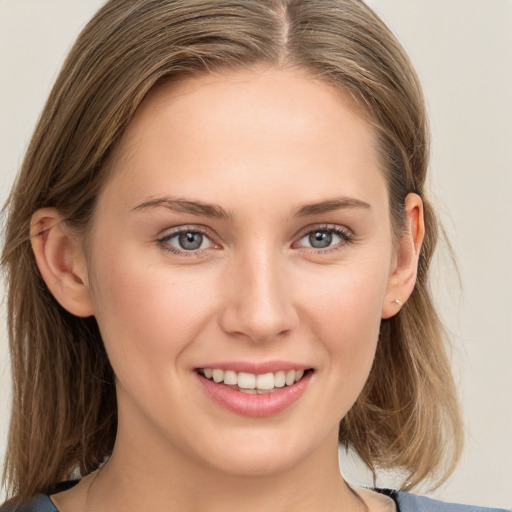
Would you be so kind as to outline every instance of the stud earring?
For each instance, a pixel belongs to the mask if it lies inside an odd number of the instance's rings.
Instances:
[[[403,302],[399,301],[401,300],[395,299],[393,302],[399,306],[400,309],[403,305]]]

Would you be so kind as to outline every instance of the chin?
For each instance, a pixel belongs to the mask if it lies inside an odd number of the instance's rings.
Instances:
[[[278,450],[271,451],[261,450],[256,450],[252,453],[248,453],[247,450],[242,450],[243,454],[234,449],[229,457],[224,457],[213,462],[209,461],[210,467],[222,473],[235,477],[266,477],[275,475],[286,472],[296,466],[300,461],[301,457],[296,453],[291,456],[284,454]]]
[[[202,461],[211,468],[226,474],[238,477],[259,477],[272,476],[292,470],[309,459],[312,453],[320,448],[310,440],[302,439],[298,432],[292,433],[288,431],[277,436],[275,431],[266,435],[261,432],[254,432],[248,435],[240,436],[232,436],[230,441],[226,443],[210,444],[201,455]]]

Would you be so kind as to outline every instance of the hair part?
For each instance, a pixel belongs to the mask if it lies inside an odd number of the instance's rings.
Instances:
[[[341,422],[340,443],[355,450],[374,472],[383,467],[405,470],[404,488],[410,488],[427,479],[437,485],[452,472],[461,450],[461,420],[442,327],[431,301],[427,278],[430,261],[437,242],[437,219],[424,191],[429,152],[428,129],[424,102],[418,79],[400,44],[376,15],[360,0],[195,0],[109,0],[82,31],[63,66],[38,123],[8,203],[8,215],[2,260],[8,291],[8,326],[14,387],[11,422],[4,478],[10,494],[22,499],[47,491],[78,469],[82,476],[94,471],[111,452],[115,440],[117,420],[114,376],[95,319],[73,317],[57,303],[41,278],[30,247],[29,231],[32,214],[41,207],[57,208],[71,228],[86,233],[97,198],[114,166],[113,152],[141,102],[159,82],[260,64],[301,69],[349,94],[372,125],[378,137],[380,158],[388,183],[392,224],[398,234],[404,225],[406,194],[414,191],[423,198],[427,234],[421,251],[416,289],[399,314],[383,322],[372,372],[357,402]]]

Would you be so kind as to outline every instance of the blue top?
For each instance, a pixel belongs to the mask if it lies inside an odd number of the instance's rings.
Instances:
[[[395,501],[397,508],[397,512],[511,512],[504,509],[491,508],[447,503],[422,496],[415,495],[407,492],[400,491],[380,490],[380,492],[389,496]],[[39,494],[22,507],[16,509],[16,512],[59,512],[47,494]],[[14,512],[14,506],[7,503],[0,507],[0,512]]]

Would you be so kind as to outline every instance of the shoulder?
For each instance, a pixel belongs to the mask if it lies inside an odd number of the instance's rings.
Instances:
[[[22,503],[18,503],[13,499],[8,501],[2,505],[0,503],[0,512],[59,512],[49,496],[69,489],[73,487],[79,483],[79,480],[68,480],[59,483],[52,487],[48,492],[48,494],[42,493],[36,495],[26,502]]]
[[[38,494],[28,502],[15,504],[11,502],[7,502],[0,506],[0,512],[57,512],[56,508],[51,500],[48,495],[44,494]]]
[[[504,509],[491,508],[443,502],[434,499],[401,491],[389,491],[385,493],[388,494],[394,499],[397,504],[399,512],[508,512]]]

